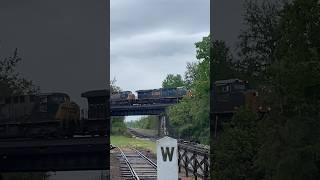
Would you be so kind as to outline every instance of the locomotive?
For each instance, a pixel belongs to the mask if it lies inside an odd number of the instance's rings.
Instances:
[[[212,119],[210,125],[211,133],[214,133],[210,136],[217,138],[223,127],[223,123],[231,120],[235,112],[242,106],[244,106],[250,109],[254,112],[257,112],[259,116],[258,118],[262,118],[266,112],[270,111],[270,108],[267,108],[265,104],[259,96],[257,91],[250,88],[249,83],[245,81],[238,79],[229,79],[225,80],[221,80],[214,82],[211,94],[211,104],[213,105],[213,109],[211,110],[211,114]]]
[[[245,106],[249,108],[255,112],[266,112],[266,107],[262,106],[261,100],[258,96],[258,92],[250,88],[248,81],[244,81],[239,79],[228,79],[226,80],[221,80],[214,82],[211,94],[211,98],[213,106],[213,114],[231,114],[235,113],[240,106]]]
[[[138,95],[138,99],[144,104],[155,103],[176,103],[184,97],[182,96],[188,96],[190,91],[183,87],[178,87],[176,88],[163,88],[148,90],[140,90],[136,91]]]
[[[0,98],[0,138],[17,138],[22,137],[27,138],[42,137],[71,137],[74,135],[86,135],[88,134],[93,135],[97,134],[101,135],[105,135],[106,125],[102,125],[98,128],[90,123],[92,119],[80,119],[80,107],[74,102],[70,101],[70,97],[64,93],[47,93],[43,94],[39,94],[4,97]],[[104,124],[108,124],[105,121]]]
[[[190,91],[183,87],[178,87],[176,88],[163,88],[144,90],[138,90],[136,91],[137,95],[137,97],[130,91],[126,91],[118,92],[114,94],[111,95],[111,105],[135,105],[140,104],[138,105],[145,104],[167,103],[176,103],[180,100],[185,96],[191,96],[191,91]]]
[[[132,105],[136,102],[136,98],[134,94],[130,91],[122,91],[118,92],[112,93],[110,97],[111,105]]]

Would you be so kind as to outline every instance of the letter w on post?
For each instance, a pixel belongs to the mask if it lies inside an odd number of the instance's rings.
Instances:
[[[169,157],[169,161],[172,161],[172,159],[174,151],[174,147],[171,147],[171,151],[170,152],[169,147],[166,147],[166,149],[164,153],[164,149],[165,148],[161,147],[161,151],[163,159],[163,161],[167,161],[167,157]]]

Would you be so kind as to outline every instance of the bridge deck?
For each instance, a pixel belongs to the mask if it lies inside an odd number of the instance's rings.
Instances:
[[[140,115],[159,115],[164,112],[165,112],[165,109],[174,104],[151,104],[147,105],[137,105],[127,106],[129,105],[123,106],[111,106],[111,116],[121,116]]]

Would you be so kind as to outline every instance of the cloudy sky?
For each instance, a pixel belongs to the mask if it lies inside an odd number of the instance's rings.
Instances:
[[[111,79],[115,78],[117,80],[116,84],[124,90],[128,90],[135,91],[141,89],[159,88],[167,74],[184,74],[187,62],[195,61],[195,42],[201,41],[202,37],[208,35],[210,31],[210,9],[209,4],[210,0],[159,0],[155,1],[151,0],[111,0],[111,23],[110,62]]]

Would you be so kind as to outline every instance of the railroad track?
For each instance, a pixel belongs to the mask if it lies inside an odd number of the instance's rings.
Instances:
[[[135,130],[131,128],[128,128],[129,133],[130,133],[134,136],[140,138],[146,138],[150,140],[155,142],[158,138],[159,140],[159,137],[155,135],[156,136],[147,135],[143,133],[139,132],[138,132]]]
[[[121,175],[124,180],[156,180],[157,178],[157,167],[156,163],[155,163],[140,152],[134,148],[122,149],[118,147],[117,147],[120,153],[119,153],[118,157],[120,161],[120,165]]]
[[[179,161],[178,159],[179,167],[180,169],[184,169],[185,173],[197,177],[204,179],[208,179],[209,174],[210,160],[209,161],[210,148],[207,146],[197,143],[186,140],[180,139],[178,139],[179,155]],[[133,129],[129,129],[130,133],[131,133],[137,137],[148,138],[153,141],[156,141],[156,139],[141,132],[138,132]],[[197,164],[196,166],[194,165]]]

